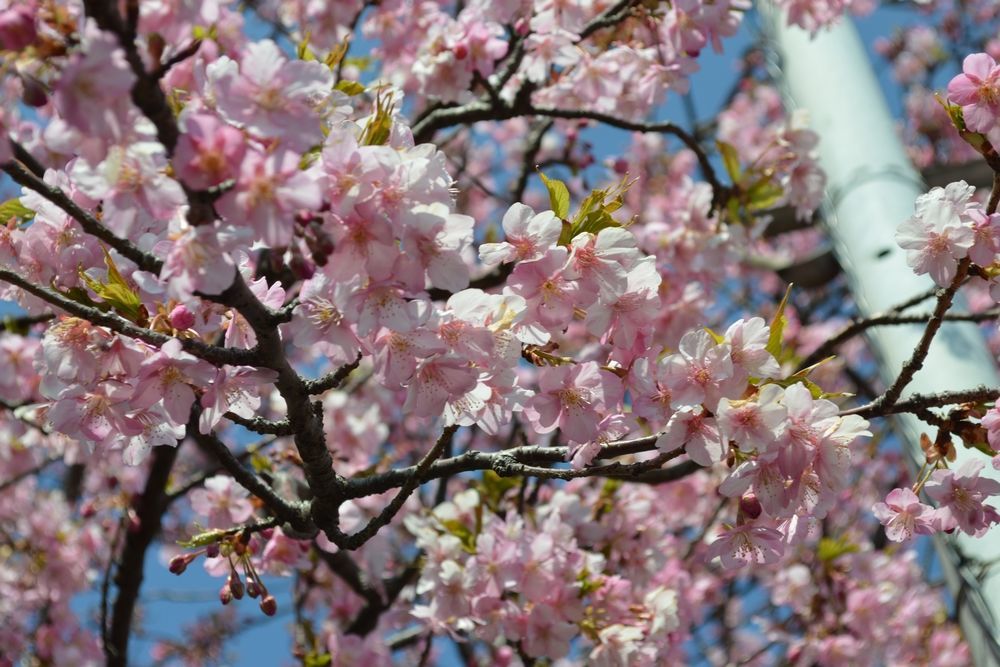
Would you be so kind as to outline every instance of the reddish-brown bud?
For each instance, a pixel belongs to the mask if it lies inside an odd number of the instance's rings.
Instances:
[[[176,555],[169,562],[168,568],[170,572],[176,575],[182,574],[186,569],[191,560],[191,558],[187,555]]]
[[[268,595],[261,599],[260,604],[261,611],[268,616],[274,616],[277,611],[277,604],[275,599],[272,595]]]
[[[760,502],[754,493],[749,493],[740,498],[740,513],[746,518],[753,521],[759,517],[763,510]]]

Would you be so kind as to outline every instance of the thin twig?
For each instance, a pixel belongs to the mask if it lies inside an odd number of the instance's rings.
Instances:
[[[799,365],[798,370],[806,368],[831,355],[840,345],[870,328],[879,326],[928,323],[933,316],[933,313],[906,315],[895,313],[886,313],[854,321],[822,344],[802,361]],[[944,314],[942,320],[949,321],[982,322],[1000,317],[1000,309],[994,309],[978,313],[964,313]]]
[[[899,399],[904,389],[910,382],[917,371],[921,369],[929,351],[931,343],[944,321],[944,315],[952,304],[955,294],[963,282],[968,272],[970,265],[970,260],[966,258],[960,261],[954,278],[949,286],[938,293],[938,300],[935,308],[919,341],[910,358],[904,363],[899,375],[890,387],[870,404],[875,409],[890,409]]]
[[[226,470],[243,487],[262,500],[265,504],[277,517],[291,525],[298,532],[305,533],[312,529],[311,523],[300,509],[281,496],[254,472],[246,467],[214,433],[203,434],[198,430],[196,420],[192,419],[188,429],[195,441],[201,446],[212,452]]]
[[[431,449],[414,468],[391,501],[381,512],[356,533],[348,535],[342,532],[338,528],[332,531],[327,531],[328,536],[340,549],[354,550],[361,546],[392,520],[412,493],[420,484],[424,475],[436,459],[440,456],[446,445],[453,438],[458,426],[447,426]]]

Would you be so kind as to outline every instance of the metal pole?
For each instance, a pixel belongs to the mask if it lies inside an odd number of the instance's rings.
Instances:
[[[812,38],[802,29],[786,26],[783,14],[765,1],[757,6],[778,56],[779,80],[788,106],[807,110],[811,127],[820,135],[819,160],[829,179],[824,215],[837,257],[847,276],[860,311],[865,317],[883,311],[933,286],[929,278],[916,276],[905,263],[905,252],[895,244],[894,235],[898,225],[913,214],[915,198],[926,189],[906,155],[876,77],[853,23],[848,18]],[[1000,617],[1000,569],[983,567],[1000,556],[1000,528],[994,528],[979,540],[963,534],[935,536],[935,545],[957,608],[957,616],[976,663],[980,667],[1000,665],[997,622]],[[946,323],[937,334],[925,363],[903,395],[1000,385],[996,363],[976,325],[969,323]],[[921,324],[869,328],[868,337],[879,363],[880,374],[888,387],[906,360],[910,357],[924,328]],[[902,415],[895,422],[910,458],[918,467],[924,460],[918,437],[928,426],[912,415]],[[983,454],[958,447],[958,464]],[[1000,479],[1000,473],[987,464],[984,475]]]

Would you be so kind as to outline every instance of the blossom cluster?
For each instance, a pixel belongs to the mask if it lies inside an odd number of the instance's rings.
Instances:
[[[99,582],[129,602],[115,569],[142,567],[146,544],[159,537],[165,566],[178,575],[196,561],[219,580],[222,605],[253,597],[267,616],[295,607],[295,654],[306,664],[393,664],[395,648],[384,637],[415,625],[420,635],[474,642],[498,666],[536,657],[601,665],[680,663],[717,616],[726,635],[743,602],[726,591],[748,582],[769,613],[730,641],[737,661],[764,662],[774,640],[802,664],[962,663],[968,654],[912,557],[892,558],[876,544],[870,506],[901,478],[899,460],[852,465],[871,430],[866,419],[841,412],[832,366],[795,370],[830,323],[811,324],[792,302],[762,306],[784,287],[742,262],[763,236],[757,219],[780,205],[806,221],[818,206],[825,182],[804,116],[784,113],[776,88],[746,76],[723,106],[716,129],[726,174],[714,174],[696,139],[680,152],[661,134],[635,132],[627,154],[598,162],[586,128],[608,117],[641,122],[671,93],[686,91],[702,53],[735,34],[751,4],[744,0],[652,2],[513,0],[459,2],[266,0],[246,5],[275,26],[274,39],[250,39],[242,7],[228,0],[125,3],[120,24],[77,0],[0,1],[0,96],[21,102],[0,108],[0,166],[22,185],[0,219],[0,298],[17,302],[25,314],[0,331],[0,571],[0,663],[30,655],[57,664],[97,664],[110,646],[79,617],[74,598]],[[947,286],[965,258],[985,269],[998,251],[997,216],[974,204],[969,186],[954,184],[924,196],[900,236],[915,268]],[[985,501],[1000,489],[972,465],[934,470],[913,490],[898,489],[874,508],[890,539],[955,528],[978,535],[1000,517]],[[990,133],[996,64],[977,56],[950,91],[971,132]],[[231,613],[195,629],[189,646],[160,643],[155,658],[207,662],[236,626]],[[868,2],[784,1],[789,20],[813,31]],[[337,544],[371,525],[381,527],[354,552]],[[999,407],[981,416],[991,444],[1000,432]],[[294,580],[294,605],[271,582]],[[434,134],[453,113],[459,129]],[[746,297],[717,297],[747,283]],[[435,479],[436,495],[412,487]]]

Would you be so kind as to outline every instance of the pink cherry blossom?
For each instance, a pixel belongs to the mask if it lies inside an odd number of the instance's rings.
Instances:
[[[724,459],[728,449],[728,444],[720,434],[715,419],[706,415],[705,411],[700,407],[684,406],[672,415],[663,432],[656,441],[656,447],[662,451],[669,452],[683,447],[690,458],[701,466],[710,466]]]
[[[916,214],[900,225],[896,235],[897,243],[907,251],[907,262],[918,274],[929,273],[938,285],[947,286],[954,277],[959,259],[965,257],[975,241],[973,230],[962,220],[965,205],[974,190],[963,182],[950,184],[947,189],[935,188],[917,199]]]
[[[723,567],[729,569],[756,564],[773,564],[779,560],[784,551],[781,533],[772,528],[752,523],[745,523],[736,527],[724,530],[718,538],[710,544],[705,554],[706,559],[720,558]]]
[[[675,408],[703,404],[710,409],[714,409],[723,395],[742,393],[742,382],[733,375],[733,366],[728,345],[717,344],[708,332],[702,331],[686,333],[680,342],[678,352],[667,356],[662,362],[665,366],[666,382],[671,391],[672,403]]]
[[[323,201],[316,179],[298,169],[299,155],[286,151],[279,151],[267,156],[259,152],[250,150],[242,161],[236,186],[216,202],[216,209],[231,225],[249,225],[257,238],[272,247],[284,247],[291,241],[293,233],[293,216],[299,209],[318,209]]]
[[[884,502],[876,503],[872,509],[875,516],[882,522],[885,527],[887,537],[896,542],[902,542],[911,538],[915,534],[931,534],[935,532],[935,512],[933,508],[921,502],[910,488],[896,488],[889,493]]]
[[[621,399],[622,389],[620,381],[612,374],[599,368],[594,361],[557,367],[540,379],[540,392],[526,405],[525,414],[536,431],[543,434],[560,427],[570,441],[586,443],[596,438],[599,431],[600,411],[613,408]]]
[[[135,393],[130,402],[133,407],[146,408],[161,400],[166,413],[174,424],[187,424],[190,409],[195,399],[194,386],[203,386],[211,380],[214,374],[207,364],[188,353],[183,351],[180,340],[174,338],[165,343],[160,350],[143,362],[136,382]]]
[[[987,132],[993,130],[1000,115],[1000,67],[992,57],[983,52],[966,56],[963,62],[963,73],[956,76],[950,81],[947,88],[949,100],[961,106],[965,123],[970,130],[978,132]]]
[[[321,129],[319,108],[331,94],[333,82],[332,72],[321,63],[287,59],[277,44],[269,40],[249,44],[240,61],[238,75],[234,68],[219,67],[220,74],[214,81],[216,89],[216,102],[220,111],[227,119],[245,126],[248,131],[261,138],[279,140],[288,150],[302,152],[322,142],[323,136]]]
[[[1000,482],[992,479],[980,477],[980,473],[985,464],[983,460],[969,459],[955,470],[936,470],[924,487],[929,497],[939,504],[938,515],[941,530],[951,530],[956,528],[975,536],[981,536],[992,525],[1000,521],[1000,514],[991,506],[984,502],[991,496],[1000,494]]]
[[[106,139],[124,135],[126,130],[126,117],[129,104],[129,93],[136,78],[129,66],[115,36],[99,29],[94,21],[87,21],[78,52],[74,54],[62,72],[54,92],[53,100],[56,108],[69,125],[83,133]]]
[[[247,521],[253,515],[253,507],[250,501],[248,492],[231,477],[223,475],[215,475],[205,480],[204,487],[193,491],[191,495],[191,509],[205,520],[207,526],[214,528],[229,528]]]
[[[246,149],[246,140],[237,129],[222,122],[216,116],[205,113],[193,113],[182,117],[185,131],[181,136],[175,149],[174,164],[178,177],[190,187],[197,189],[206,189],[238,176],[238,167],[242,162]]]
[[[506,241],[497,243],[482,243],[479,248],[480,257],[485,264],[492,265],[513,261],[530,261],[541,259],[549,248],[556,244],[562,229],[562,221],[551,211],[546,211],[536,214],[533,209],[523,204],[514,204],[504,215],[502,223]]]

